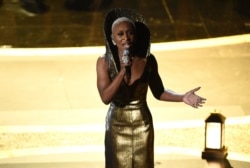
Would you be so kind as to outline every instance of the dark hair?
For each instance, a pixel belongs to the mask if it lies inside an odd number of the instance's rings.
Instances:
[[[149,54],[150,46],[150,32],[148,28],[144,23],[140,22],[135,22],[136,28],[136,40],[133,49],[133,53],[138,56],[141,57],[145,57]]]

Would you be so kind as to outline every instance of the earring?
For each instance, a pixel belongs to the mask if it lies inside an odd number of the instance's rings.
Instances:
[[[111,38],[113,45],[116,45],[116,43],[113,39],[113,34],[111,34]]]
[[[112,38],[112,41],[113,45],[116,45],[116,43]]]

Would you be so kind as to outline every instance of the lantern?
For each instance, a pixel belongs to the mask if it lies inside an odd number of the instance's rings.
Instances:
[[[202,153],[202,159],[212,160],[225,159],[227,155],[227,149],[224,145],[225,131],[225,125],[224,123],[226,118],[221,114],[219,113],[211,113],[209,117],[205,120],[205,148],[203,152]]]

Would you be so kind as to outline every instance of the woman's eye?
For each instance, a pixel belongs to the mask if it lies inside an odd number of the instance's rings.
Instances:
[[[121,36],[125,33],[120,32],[119,34],[118,32],[118,36]]]
[[[128,34],[133,35],[134,35],[134,32],[131,32]]]

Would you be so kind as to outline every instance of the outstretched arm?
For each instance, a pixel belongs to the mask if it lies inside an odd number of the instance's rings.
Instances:
[[[200,87],[198,87],[189,91],[184,94],[178,94],[168,89],[164,89],[163,83],[160,76],[158,72],[158,67],[157,62],[153,55],[151,55],[148,60],[151,64],[151,73],[149,82],[150,88],[155,98],[156,98],[163,101],[178,102],[183,102],[195,108],[201,107],[203,103],[204,104],[206,100],[206,99],[199,96],[194,93],[200,89]]]

